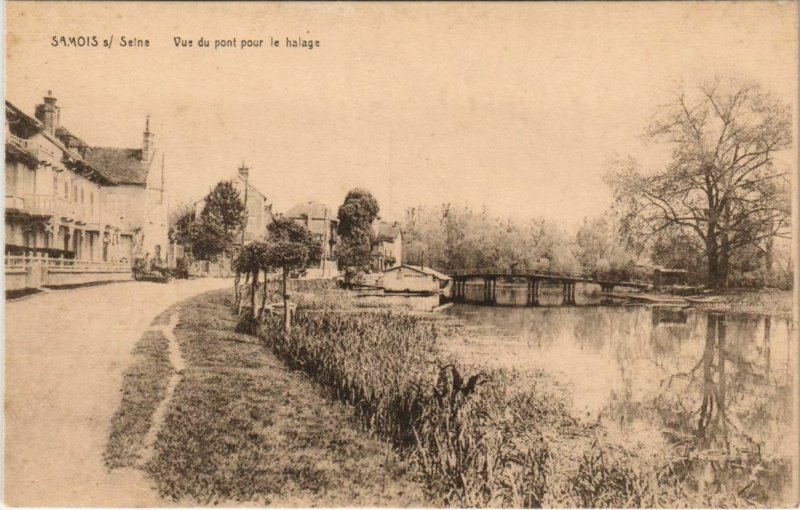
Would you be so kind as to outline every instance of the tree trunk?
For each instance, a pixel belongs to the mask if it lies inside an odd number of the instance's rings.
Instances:
[[[716,235],[715,229],[713,224],[709,224],[706,239],[706,254],[708,266],[707,267],[707,286],[714,289],[719,287],[720,283],[720,257],[719,246]]]
[[[722,248],[719,253],[718,274],[719,288],[727,288],[729,285],[730,261],[729,253],[727,248]]]
[[[241,274],[238,270],[236,272],[234,284],[235,298],[235,306],[237,310],[239,310],[240,302],[240,292],[239,285],[241,278]]]
[[[264,274],[264,286],[262,300],[260,309],[259,314],[260,317],[263,316],[267,299],[268,285],[267,272],[265,269]]]

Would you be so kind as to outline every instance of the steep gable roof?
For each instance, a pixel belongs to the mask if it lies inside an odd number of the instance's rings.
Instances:
[[[93,166],[112,180],[119,184],[146,185],[150,166],[142,163],[142,149],[102,147],[96,147],[86,152],[86,160]]]

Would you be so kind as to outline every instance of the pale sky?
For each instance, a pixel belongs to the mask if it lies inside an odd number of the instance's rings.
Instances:
[[[601,214],[610,204],[610,192],[601,181],[607,160],[628,153],[651,163],[660,161],[659,149],[645,144],[641,135],[657,105],[667,102],[680,82],[692,84],[720,73],[754,78],[796,108],[796,3],[645,3],[373,4],[59,3],[7,2],[6,98],[30,114],[49,88],[58,99],[62,124],[93,146],[139,147],[146,114],[150,114],[156,146],[166,154],[167,186],[180,201],[200,199],[216,181],[233,176],[243,160],[251,167],[251,179],[281,213],[299,201],[317,200],[337,208],[349,188],[365,187],[378,198],[384,219],[401,220],[407,206],[449,203],[488,207],[493,213],[522,219],[533,216],[557,220],[571,229],[585,216]],[[268,39],[280,38],[281,48],[213,49],[214,39],[235,38]],[[101,45],[87,48],[51,47],[51,36],[96,35]],[[313,50],[283,47],[287,36],[320,40],[320,47]],[[175,48],[174,37],[211,39],[212,48]],[[120,36],[150,39],[150,48],[119,48]],[[102,40],[114,35],[114,48],[102,48]]]

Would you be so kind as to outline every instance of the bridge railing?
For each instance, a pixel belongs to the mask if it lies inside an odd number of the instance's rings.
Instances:
[[[548,270],[525,268],[509,268],[505,269],[485,267],[476,267],[449,271],[449,275],[454,277],[465,276],[489,276],[493,275],[504,276],[564,278],[579,280],[586,280],[601,283],[611,283],[622,286],[626,284],[634,286],[648,286],[651,282],[643,280],[622,280],[611,275],[584,273],[577,273],[563,272]]]

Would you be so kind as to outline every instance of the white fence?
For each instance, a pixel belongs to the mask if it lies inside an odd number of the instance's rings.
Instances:
[[[106,281],[117,281],[130,280],[132,276],[130,264],[126,262],[108,262],[79,260],[49,257],[45,255],[26,255],[24,256],[6,256],[4,262],[5,287],[7,291],[48,286],[78,285]]]

